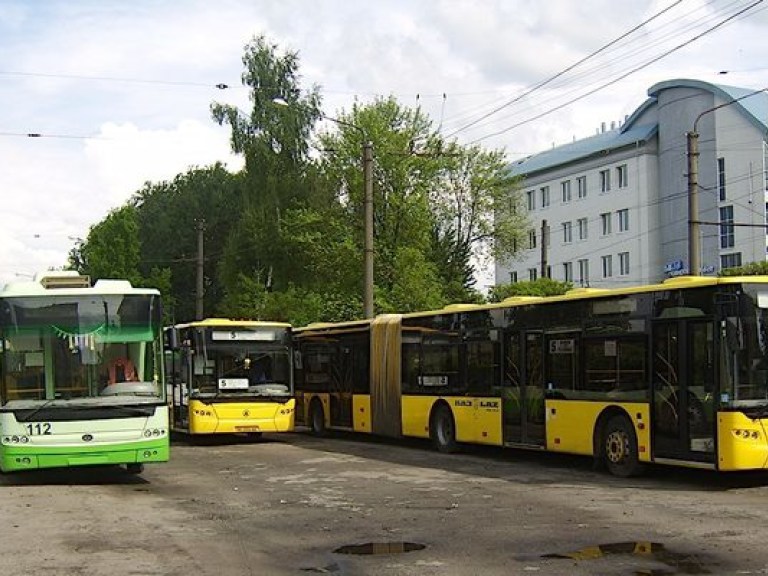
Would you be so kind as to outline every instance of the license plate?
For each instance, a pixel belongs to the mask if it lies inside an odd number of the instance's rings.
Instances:
[[[260,430],[259,426],[237,426],[236,425],[235,430],[241,432],[256,432],[260,431]]]

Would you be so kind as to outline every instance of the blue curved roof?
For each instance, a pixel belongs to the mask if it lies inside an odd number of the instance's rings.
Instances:
[[[648,140],[656,134],[658,128],[657,124],[646,124],[632,127],[611,130],[539,153],[510,164],[510,169],[513,175],[529,174],[599,154],[603,154],[616,149]]]

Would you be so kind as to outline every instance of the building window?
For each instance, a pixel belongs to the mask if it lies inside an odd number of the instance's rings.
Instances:
[[[600,257],[602,261],[603,278],[609,278],[613,276],[612,269],[612,256],[610,255]]]
[[[563,271],[564,281],[569,282],[573,282],[573,269],[572,262],[564,262],[563,265]]]
[[[630,267],[629,258],[629,252],[623,252],[618,254],[619,258],[619,274],[624,276],[629,274],[629,265]]]
[[[541,207],[544,208],[550,206],[550,190],[549,186],[545,186],[540,189],[541,201]]]
[[[611,213],[603,213],[600,215],[601,223],[601,232],[603,236],[611,234]]]
[[[721,255],[721,269],[731,268],[738,267],[742,265],[741,253],[734,253],[728,254]]]
[[[546,277],[551,279],[552,277],[552,266],[550,265],[549,264],[546,268]]]
[[[515,271],[511,271],[510,274],[510,283],[517,283],[518,281],[518,273]]]
[[[718,193],[720,201],[726,201],[726,184],[725,163],[725,159],[722,157],[717,159],[718,173]]]
[[[600,180],[600,188],[601,192],[605,192],[610,191],[610,170],[603,170],[599,172]]]
[[[577,195],[579,199],[584,199],[587,195],[587,185],[586,176],[581,176],[576,179],[577,183]]]
[[[537,242],[536,231],[534,230],[529,230],[528,236],[529,242],[529,249],[533,249],[536,248]]]
[[[617,211],[618,231],[621,232],[625,232],[629,230],[629,209],[622,209]]]
[[[569,220],[569,222],[562,222],[563,238],[563,243],[572,243],[572,224]]]
[[[588,222],[587,218],[581,218],[577,221],[579,240],[586,240],[588,236]]]
[[[617,185],[619,189],[628,187],[628,173],[627,164],[616,167]]]
[[[561,186],[562,200],[563,203],[567,203],[571,202],[571,183],[570,179],[565,181],[561,182]]]
[[[579,281],[581,285],[588,285],[589,281],[589,263],[588,259],[581,259],[578,261],[579,269]]]
[[[728,224],[733,223],[733,206],[725,206],[719,208],[720,222],[720,248],[732,248],[735,244],[734,226]]]
[[[531,281],[535,281],[537,278],[537,269],[535,268],[530,268],[528,269],[529,279]]]
[[[527,207],[529,211],[531,211],[535,210],[535,191],[531,190],[526,192],[527,202]]]

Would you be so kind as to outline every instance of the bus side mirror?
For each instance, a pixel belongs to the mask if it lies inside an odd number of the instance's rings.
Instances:
[[[166,330],[165,339],[166,348],[173,351],[177,351],[179,348],[179,343],[178,332],[175,327],[171,327]]]

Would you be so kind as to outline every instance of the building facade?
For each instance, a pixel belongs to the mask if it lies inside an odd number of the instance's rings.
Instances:
[[[768,96],[765,92],[712,84],[695,80],[671,80],[651,86],[648,99],[619,127],[602,128],[598,134],[518,161],[511,166],[512,173],[519,176],[530,226],[525,243],[514,260],[495,263],[495,284],[537,279],[543,275],[582,286],[615,287],[657,282],[671,276],[689,273],[689,219],[700,222],[700,274],[715,275],[722,269],[766,259],[767,172]],[[695,131],[698,136],[698,218],[689,218],[688,134]]]

